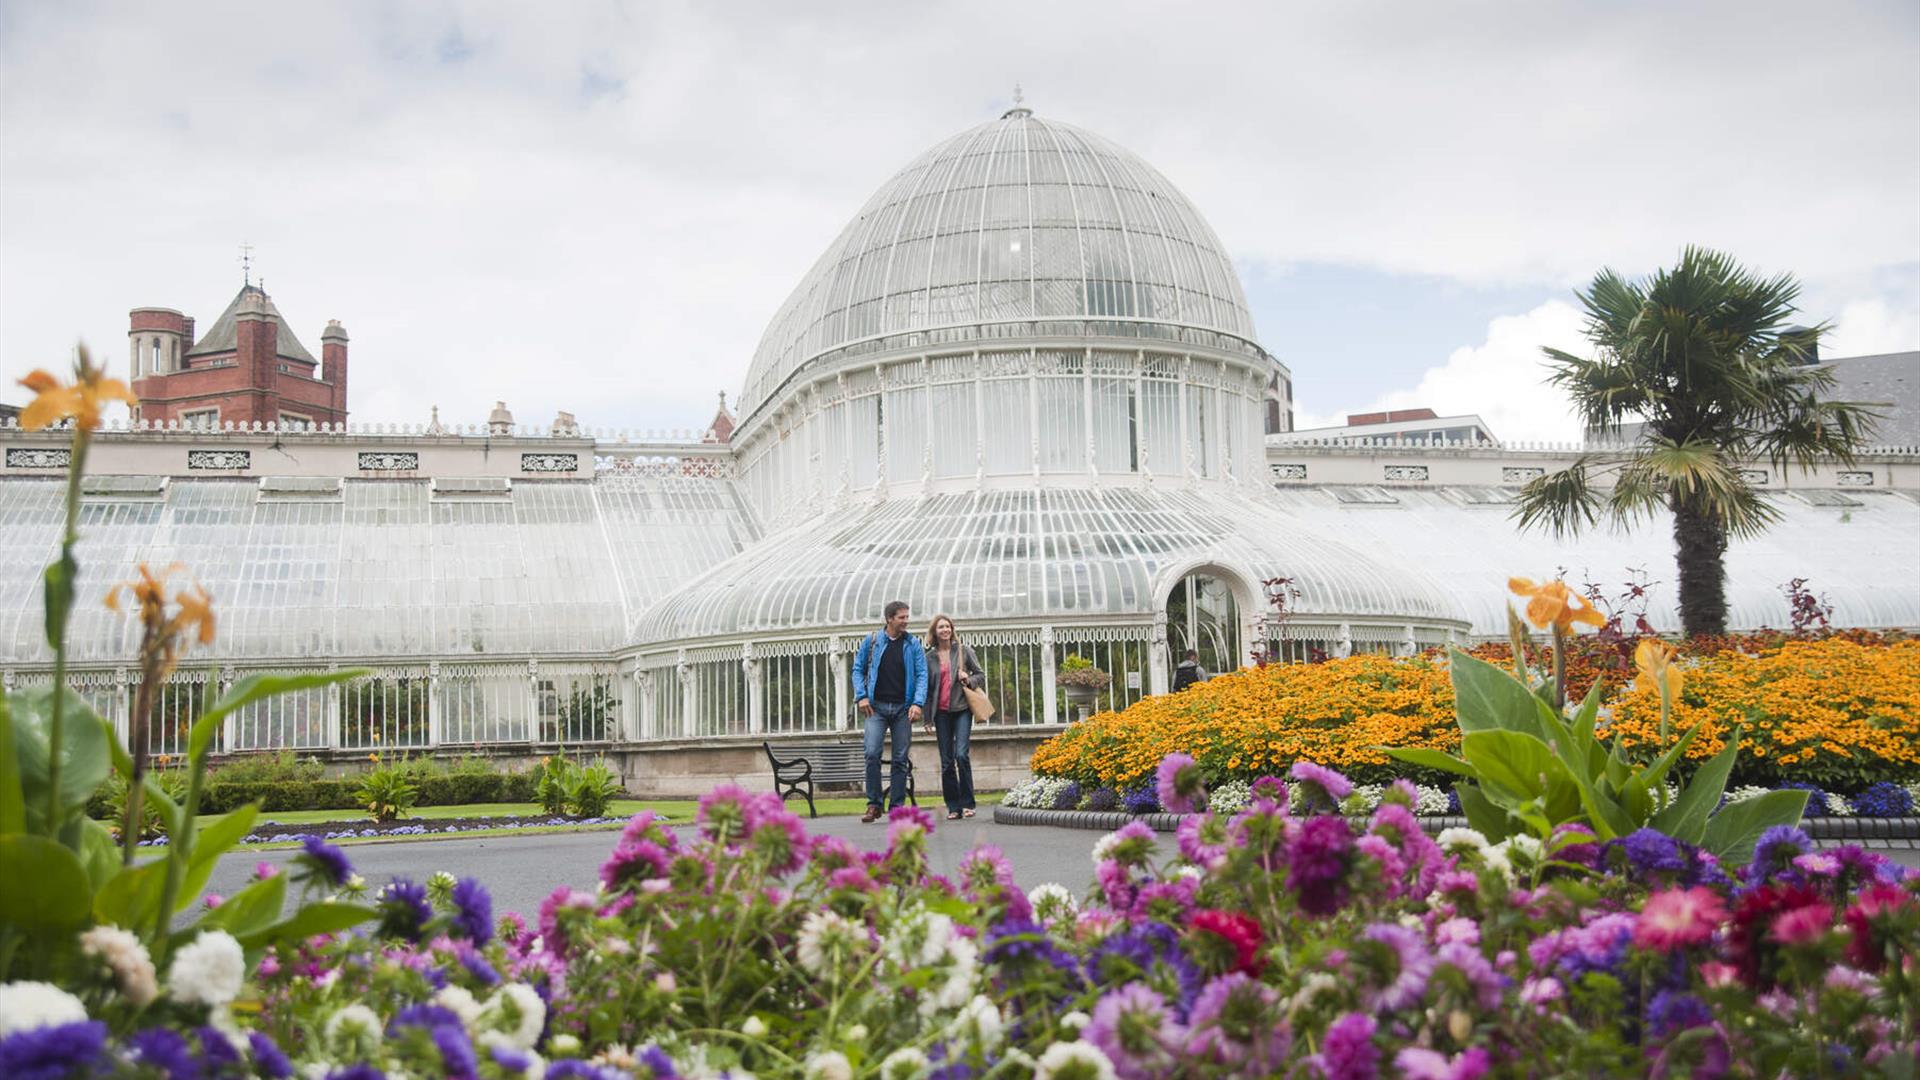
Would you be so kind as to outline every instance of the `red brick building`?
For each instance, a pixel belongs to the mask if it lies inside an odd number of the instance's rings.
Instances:
[[[145,307],[130,311],[131,387],[141,403],[132,411],[135,419],[213,426],[277,421],[284,425],[343,424],[347,419],[348,334],[336,319],[322,330],[320,361],[305,349],[261,286],[246,284],[204,336],[195,341],[195,320],[171,308]]]

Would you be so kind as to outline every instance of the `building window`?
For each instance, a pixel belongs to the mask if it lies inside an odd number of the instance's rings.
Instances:
[[[219,425],[219,408],[185,411],[180,416],[180,422],[182,427],[210,430],[216,429]]]

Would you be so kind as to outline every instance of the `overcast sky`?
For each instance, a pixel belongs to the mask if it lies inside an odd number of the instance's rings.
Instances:
[[[763,327],[819,254],[882,181],[929,145],[1004,111],[1017,80],[1036,112],[1095,131],[1144,156],[1196,201],[1239,265],[1263,343],[1293,369],[1303,424],[1381,405],[1481,412],[1505,438],[1568,437],[1576,429],[1540,381],[1539,345],[1580,346],[1571,290],[1604,265],[1643,274],[1696,242],[1803,280],[1806,319],[1833,321],[1830,356],[1920,348],[1920,3],[1126,3],[512,3],[138,4],[0,0],[0,344],[9,376],[61,362],[77,336],[126,366],[127,309],[169,305],[210,324],[240,286],[237,245],[249,241],[268,289],[310,351],[329,317],[350,329],[355,420],[480,422],[496,398],[533,423],[566,408],[593,427],[704,427],[720,390],[736,394]]]

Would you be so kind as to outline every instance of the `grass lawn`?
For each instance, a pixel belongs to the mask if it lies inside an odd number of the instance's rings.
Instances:
[[[500,817],[537,815],[542,812],[536,803],[481,803],[477,804],[417,807],[406,820],[415,821],[473,817]],[[651,810],[671,822],[691,822],[698,807],[696,800],[625,800],[615,801],[609,816],[625,818],[644,810]],[[307,824],[325,822],[366,822],[366,814],[347,809],[263,812],[258,823]],[[864,797],[816,798],[815,804],[822,817],[859,815],[866,808]],[[519,827],[510,831],[550,831],[554,829],[594,828],[598,826]],[[1002,793],[982,793],[977,800],[983,807],[999,803]],[[932,800],[922,799],[922,806],[942,817],[942,808],[937,793]],[[804,815],[805,803],[801,800],[789,800],[787,806]],[[221,815],[201,815],[198,826],[203,828]],[[472,836],[472,832],[448,834],[454,836]]]

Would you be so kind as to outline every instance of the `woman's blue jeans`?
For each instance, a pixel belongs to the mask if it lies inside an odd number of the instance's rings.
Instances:
[[[935,717],[935,733],[940,762],[943,800],[950,813],[976,807],[970,760],[970,736],[973,718],[969,710],[938,712]]]

